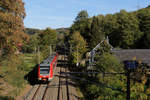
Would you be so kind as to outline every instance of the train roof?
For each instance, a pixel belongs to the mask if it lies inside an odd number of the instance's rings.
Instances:
[[[41,66],[49,66],[50,64],[53,60],[56,55],[56,54],[56,53],[49,56],[48,57],[48,58],[43,61],[40,65]]]

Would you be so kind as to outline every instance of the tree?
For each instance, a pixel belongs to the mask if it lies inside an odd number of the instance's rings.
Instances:
[[[87,12],[88,11],[83,10],[81,11],[80,11],[75,19],[75,23],[76,23],[86,20],[89,16]]]
[[[31,36],[30,37],[30,38],[28,42],[25,42],[23,46],[22,47],[22,51],[25,52],[29,53],[36,52],[37,52],[37,49],[39,48],[37,48],[39,45],[40,40],[39,35],[40,34],[35,34]]]
[[[142,35],[142,33],[139,29],[139,22],[135,14],[133,13],[128,13],[124,10],[122,10],[118,13],[116,13],[117,18],[117,22],[119,25],[115,32],[117,32],[110,35],[116,38],[111,38],[111,41],[116,41],[111,43],[115,43],[111,45],[115,46],[118,46],[122,48],[130,48],[134,47],[134,45],[138,39],[140,39]]]
[[[39,33],[40,43],[39,41],[40,45],[40,50],[42,53],[43,58],[45,58],[49,55],[50,47],[48,47],[53,45],[53,48],[51,49],[55,50],[55,48],[57,41],[57,32],[56,31],[49,28],[46,28],[40,35]]]
[[[123,72],[123,66],[119,64],[121,63],[119,61],[117,58],[111,54],[106,52],[105,52],[101,55],[97,55],[95,59],[96,59],[96,67],[98,71],[111,72],[111,71],[115,72],[119,71],[118,72],[122,70]]]
[[[139,40],[138,44],[140,44],[139,47],[142,48],[150,48],[150,33],[149,35],[150,31],[150,7],[148,7],[143,9],[142,9],[138,11],[137,12],[137,16],[140,22],[139,27],[140,25],[140,29],[143,33],[143,37]]]
[[[91,33],[90,31],[91,35],[90,44],[90,48],[93,48],[104,39],[105,34],[104,33],[102,30],[102,25],[101,27],[100,22],[102,17],[102,21],[104,17],[103,16],[99,16],[99,18],[94,16],[92,21],[91,28]]]
[[[79,60],[80,62],[83,56],[87,50],[86,46],[86,42],[83,37],[82,37],[78,31],[75,32],[71,35],[70,40],[69,42],[72,47],[71,58],[72,62],[75,64],[79,62]]]
[[[120,72],[124,72],[124,70],[123,66],[116,57],[111,54],[107,52],[102,53],[104,54],[99,53],[96,56],[96,62],[95,64],[96,68],[95,70],[100,72],[102,72],[97,75],[89,78],[93,80],[92,81],[91,84],[87,85],[87,86],[86,90],[88,94],[87,95],[89,96],[88,100],[94,99],[93,100],[125,100],[126,92],[126,80],[125,82],[126,77],[124,75],[102,74],[104,72],[113,73]],[[86,84],[88,84],[87,82]]]
[[[111,33],[115,33],[116,29],[117,29],[119,24],[117,22],[117,16],[116,15],[108,14],[107,14],[104,19],[104,21],[103,26],[104,24],[104,29],[103,29],[105,33],[105,34],[109,36]]]
[[[75,32],[75,31],[79,31],[80,33],[84,38],[87,42],[89,42],[90,36],[90,32],[91,20],[88,18],[89,16],[87,12],[88,11],[83,10],[81,11],[80,11],[75,19],[74,23],[71,27],[70,30],[72,31],[70,32],[71,34]]]
[[[24,33],[23,19],[25,18],[24,2],[23,4],[22,0],[1,0],[0,3],[0,34],[1,32],[0,36],[0,40],[1,44],[0,45],[0,49],[5,49],[5,51],[6,53],[15,52],[16,47],[17,49],[17,44],[20,43],[22,43],[22,40],[27,37]]]
[[[40,43],[43,45],[48,45],[49,46],[51,44],[56,44],[57,38],[57,32],[56,31],[49,28],[46,28],[40,35]]]

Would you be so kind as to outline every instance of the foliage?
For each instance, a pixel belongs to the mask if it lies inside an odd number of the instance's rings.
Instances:
[[[87,50],[86,46],[86,42],[80,34],[79,32],[75,32],[71,35],[70,40],[69,42],[72,47],[72,50],[71,55],[72,61],[74,64],[80,61]]]
[[[126,12],[125,10],[121,10],[120,12],[113,14],[101,15],[95,16],[91,18],[85,17],[81,17],[84,19],[80,20],[76,20],[72,26],[71,25],[71,29],[70,36],[74,36],[72,35],[75,31],[79,31],[85,40],[86,40],[89,47],[91,50],[95,46],[102,41],[102,39],[108,36],[110,40],[110,45],[111,43],[114,47],[125,48],[129,49],[130,48],[150,48],[150,35],[149,37],[150,29],[150,7],[148,7],[132,12]],[[90,74],[82,76],[78,75],[88,81],[84,82],[81,82],[81,88],[84,94],[86,100],[125,100],[126,98],[126,85],[127,78],[126,74],[127,70],[125,69],[123,64],[119,62],[119,61],[113,54],[112,55],[110,50],[111,46],[107,45],[107,41],[104,41],[101,45],[102,47],[96,52],[97,54],[95,58],[95,65],[92,70],[98,71],[101,73],[97,74]],[[146,73],[146,69],[150,67],[147,66],[142,64],[139,64],[139,66],[131,72],[130,77],[131,77],[130,81],[131,93],[131,100],[149,100],[150,98],[150,83],[149,74]],[[77,52],[72,52],[71,60],[76,63],[76,59],[74,59],[77,54],[75,53]],[[113,73],[119,73],[117,74],[104,74],[104,72]],[[74,37],[70,37],[70,40],[76,40],[72,38]],[[77,19],[80,18],[79,14],[77,15]],[[74,43],[78,43],[77,40],[76,42],[72,42]],[[73,49],[73,50],[78,48],[77,47]],[[120,73],[124,73],[124,74],[118,74]],[[81,70],[84,71],[86,70]]]
[[[100,45],[100,49],[97,50],[97,52],[101,54],[98,55],[101,55],[106,52],[109,53],[111,53],[111,50],[112,48],[110,44],[108,44],[108,40],[103,40],[105,41],[102,41]]]
[[[25,28],[25,33],[30,34],[28,35],[33,35],[42,33],[43,30],[36,29],[32,28]]]
[[[115,33],[117,28],[119,27],[119,24],[117,22],[117,18],[116,14],[112,15],[113,14],[107,14],[104,19],[103,24],[103,30],[108,37],[111,33]]]
[[[0,96],[0,100],[14,100],[14,98],[7,96]]]
[[[55,30],[48,28],[47,28],[40,34],[39,35],[39,42],[40,46],[39,44],[40,48],[41,56],[43,56],[43,58],[45,58],[49,55],[50,49],[49,45],[50,46],[53,46],[53,48],[52,48],[54,52],[56,46],[57,40],[57,32]]]
[[[40,44],[42,45],[46,45],[55,44],[57,39],[57,35],[56,31],[49,28],[47,28],[39,35],[40,37]]]
[[[138,39],[141,38],[142,34],[140,30],[139,29],[139,22],[135,14],[133,13],[128,13],[124,10],[122,10],[118,13],[116,13],[117,21],[118,28],[114,31],[117,33],[114,33],[114,32],[110,34],[111,36],[111,41],[114,41],[111,43],[113,43],[112,45],[121,47],[122,48],[133,48],[133,47]]]
[[[0,3],[0,34],[1,32],[0,37],[0,49],[3,50],[5,55],[10,53],[14,53],[16,50],[18,44],[24,42],[22,41],[27,39],[25,38],[28,38],[26,34],[25,35],[23,29],[24,31],[23,20],[25,16],[24,5],[25,4],[21,1],[23,0],[1,0]]]
[[[57,36],[57,45],[63,45],[65,41],[65,34],[63,33],[59,33]]]
[[[79,23],[84,20],[88,18],[89,16],[87,12],[88,11],[83,10],[81,11],[80,11],[75,19],[75,23],[78,23],[79,21]]]
[[[109,53],[103,53],[103,54],[99,56],[98,54],[95,59],[96,61],[96,69],[99,71],[109,72],[113,71],[114,72],[121,71],[122,70],[123,72],[123,69],[120,68],[123,68],[122,65],[121,66],[118,60],[115,56],[111,56],[113,55]]]
[[[150,7],[148,7],[132,12],[126,12],[125,10],[121,10],[120,12],[114,14],[100,15],[89,18],[87,12],[85,11],[80,11],[77,16],[75,20],[73,25],[71,26],[70,31],[71,34],[76,31],[79,31],[80,33],[84,38],[86,40],[89,47],[91,49],[98,44],[101,40],[107,36],[108,36],[112,45],[112,46],[122,48],[149,48],[149,29],[150,31],[149,22],[149,12]]]
[[[90,42],[90,32],[91,20],[88,18],[89,16],[87,12],[87,11],[82,10],[84,11],[80,11],[77,16],[73,25],[71,26],[70,31],[71,34],[75,32],[75,31],[79,31],[80,33],[84,38],[87,42]]]
[[[48,46],[53,45],[53,50],[55,50],[55,46],[57,42],[57,33],[56,31],[49,28],[44,29],[46,30],[41,31],[41,32],[30,36],[30,38],[28,42],[25,42],[23,48],[22,46],[22,51],[28,53],[34,53],[32,52],[36,53],[38,50],[39,47],[39,51],[41,52],[41,58],[43,55],[43,58],[46,58],[50,51],[50,47]]]
[[[35,54],[27,54],[23,55],[12,55],[8,57],[4,60],[0,62],[1,67],[0,68],[0,74],[4,77],[0,79],[3,80],[4,80],[4,84],[7,84],[7,87],[3,87],[5,88],[3,89],[0,91],[7,91],[8,93],[5,95],[15,97],[20,94],[20,92],[24,87],[25,89],[25,84],[27,83],[24,78],[24,76],[28,73],[34,68],[37,63],[34,60]],[[8,87],[11,87],[11,89],[8,89],[6,88]],[[0,97],[1,98],[2,98],[4,97]],[[7,89],[8,90],[5,90],[6,89]],[[11,100],[11,98],[9,99]],[[2,82],[3,84],[3,81]]]
[[[104,16],[95,17],[94,15],[91,26],[91,30],[90,34],[91,32],[90,46],[91,50],[93,48],[104,39],[104,32],[102,31],[102,27],[101,27],[103,22],[101,22],[104,18]]]
[[[33,52],[37,52],[37,48],[40,43],[39,39],[40,41],[40,38],[38,34],[36,34],[31,36],[30,36],[29,40],[26,42],[24,42],[24,45],[22,47],[22,52],[33,53]]]
[[[88,78],[86,77],[87,80],[91,80],[83,84],[86,85],[85,88],[84,92],[86,92],[86,99],[89,100],[105,100],[103,99],[110,100],[125,100],[126,98],[126,92],[127,78],[126,74],[118,74],[121,73],[126,73],[126,71],[124,68],[123,64],[119,63],[118,59],[116,57],[109,53],[106,52],[102,54],[97,56],[96,59],[96,71],[97,71],[101,72],[95,76],[90,76],[89,74]],[[130,87],[131,91],[130,96],[131,96],[131,100],[149,100],[150,96],[149,98],[150,91],[149,76],[145,71],[147,66],[142,64],[139,64],[137,68],[137,69],[132,70],[130,74]],[[103,72],[110,73],[119,73],[117,74],[104,74]]]
[[[148,7],[143,9],[142,9],[138,11],[137,12],[137,16],[140,22],[140,26],[139,24],[140,28],[140,29],[143,33],[143,37],[138,41],[138,47],[143,48],[150,48],[150,33],[149,35],[150,31],[150,8]]]

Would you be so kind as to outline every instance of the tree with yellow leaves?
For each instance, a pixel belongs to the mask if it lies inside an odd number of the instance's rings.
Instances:
[[[24,4],[22,0],[0,0],[0,50],[2,50],[3,49],[5,53],[6,54],[15,52],[15,50],[17,47],[17,45],[22,43],[23,39],[26,39],[27,37],[28,36],[24,34],[24,29],[23,20],[25,17],[25,13]]]

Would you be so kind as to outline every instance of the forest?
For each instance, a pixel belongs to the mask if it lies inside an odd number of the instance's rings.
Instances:
[[[23,0],[1,0],[0,3],[0,81],[4,83],[9,85],[12,89],[9,93],[0,94],[0,98],[11,99],[16,96],[27,83],[27,82],[24,78],[25,75],[33,69],[38,62],[37,55],[40,49],[41,61],[46,58],[49,53],[49,46],[53,44],[52,49],[54,51],[57,45],[61,45],[66,44],[70,50],[68,56],[71,66],[69,69],[72,71],[79,71],[86,72],[87,68],[88,52],[92,50],[98,43],[102,42],[102,48],[98,49],[96,54],[94,66],[92,70],[100,72],[100,74],[96,74],[84,75],[78,74],[77,76],[82,78],[87,81],[79,81],[78,85],[83,93],[84,97],[83,99],[90,100],[126,100],[126,75],[119,74],[113,75],[106,74],[102,74],[106,72],[115,73],[126,73],[123,63],[118,60],[111,51],[111,47],[120,49],[150,49],[150,6],[140,9],[136,11],[128,12],[126,10],[122,10],[113,14],[100,15],[90,17],[85,9],[79,12],[72,25],[68,28],[53,29],[49,28],[43,29],[43,30],[27,28],[24,27],[23,21],[26,15]],[[131,72],[131,100],[150,100],[150,83],[149,75],[142,72],[143,68],[148,67],[139,62],[138,68]],[[26,62],[26,59],[32,59],[31,62]],[[107,36],[111,45],[111,46],[107,43]],[[21,80],[15,81],[16,77]],[[79,66],[75,65],[79,62]],[[17,74],[13,72],[21,73]],[[0,87],[3,90],[4,87]],[[2,96],[6,94],[6,97]]]
[[[84,95],[84,99],[89,100],[126,100],[127,94],[126,95],[127,87],[127,71],[124,66],[124,62],[119,62],[119,60],[111,51],[111,49],[149,49],[150,47],[150,39],[149,35],[150,31],[150,6],[140,9],[136,11],[130,12],[123,10],[114,14],[100,15],[94,16],[90,18],[86,10],[80,11],[75,19],[74,24],[70,28],[70,34],[66,37],[72,49],[69,56],[70,58],[70,63],[75,66],[69,69],[76,71],[80,71],[87,72],[87,64],[86,64],[88,56],[87,57],[87,52],[91,51],[97,44],[101,43],[101,48],[96,51],[96,55],[94,65],[92,68],[92,71],[99,72],[99,74],[95,74],[83,75],[79,74],[78,77],[82,77],[86,81],[82,81],[78,80],[76,81],[80,81],[79,86]],[[149,92],[150,94],[149,79],[149,74],[145,73],[145,69],[149,66],[138,61],[138,67],[130,72],[130,78],[131,76],[130,83],[130,87],[131,91],[130,95],[132,100],[150,100]],[[103,74],[105,73],[125,73],[123,74]],[[76,66],[76,63],[80,63],[79,67]],[[109,40],[109,45],[108,42],[108,38]]]

